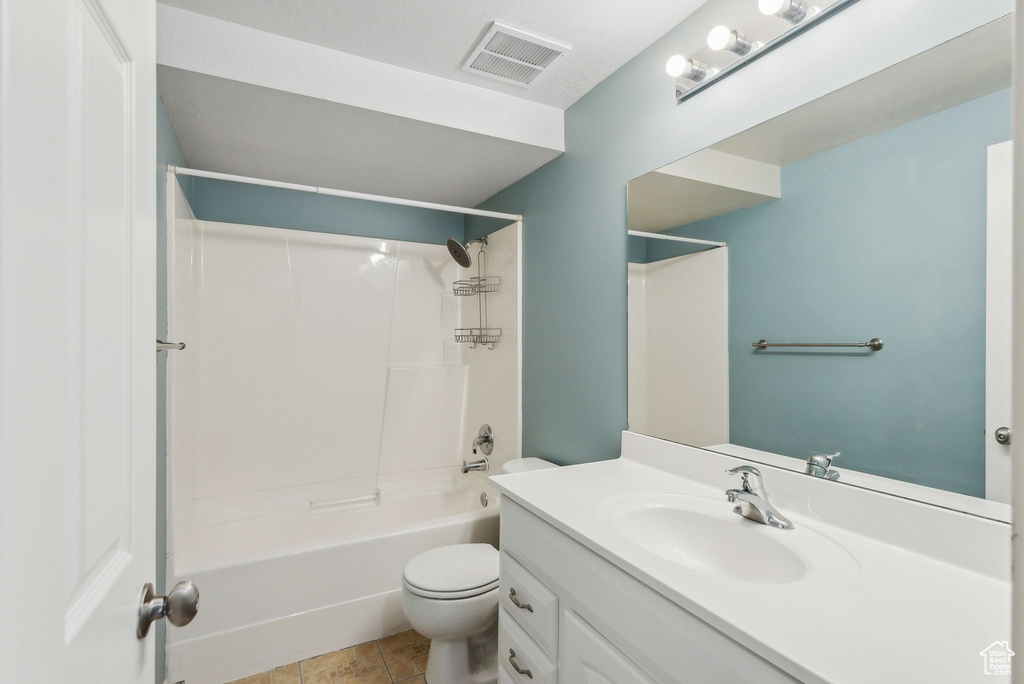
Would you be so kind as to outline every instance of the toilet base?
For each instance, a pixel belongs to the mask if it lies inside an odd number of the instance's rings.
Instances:
[[[468,639],[435,639],[431,641],[425,677],[427,684],[497,684],[497,633],[496,624],[484,633]]]

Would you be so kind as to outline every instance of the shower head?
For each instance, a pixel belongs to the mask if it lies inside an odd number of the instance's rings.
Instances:
[[[454,238],[449,238],[446,243],[448,249],[453,259],[463,268],[469,268],[473,262],[466,246]]]

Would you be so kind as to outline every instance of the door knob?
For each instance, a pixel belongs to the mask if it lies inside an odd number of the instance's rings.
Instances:
[[[995,440],[1002,445],[1007,445],[1011,444],[1011,429],[1007,427],[999,427],[994,434]]]
[[[153,622],[164,617],[172,624],[179,627],[189,624],[194,618],[198,611],[199,590],[192,581],[183,581],[176,584],[166,596],[155,596],[155,590],[152,583],[146,583],[142,588],[137,616],[137,638],[142,639],[146,637]]]

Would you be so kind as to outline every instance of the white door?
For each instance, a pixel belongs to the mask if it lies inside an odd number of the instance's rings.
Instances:
[[[1010,428],[1012,383],[1011,370],[1012,340],[1012,203],[1012,141],[988,147],[987,212],[986,314],[986,414],[985,418],[986,470],[986,499],[1010,503],[1011,489],[1011,455],[1009,445],[998,440],[1001,428]]]
[[[155,6],[153,0],[0,0],[0,681],[7,683],[150,684],[154,679],[154,637],[136,639],[135,617],[141,585],[154,579],[155,407]]]

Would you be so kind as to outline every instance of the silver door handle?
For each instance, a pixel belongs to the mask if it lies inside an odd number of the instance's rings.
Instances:
[[[509,598],[512,603],[518,608],[530,612],[534,612],[531,604],[527,603],[522,603],[517,597],[516,591],[514,588],[510,588],[509,593]]]
[[[199,590],[192,581],[184,581],[176,584],[166,596],[155,596],[155,590],[152,583],[146,583],[142,589],[137,615],[137,638],[141,640],[146,637],[153,622],[164,617],[172,624],[179,627],[189,624],[194,618],[198,611]]]
[[[510,654],[508,659],[510,663],[517,673],[526,675],[528,678],[532,679],[533,677],[532,672],[528,669],[524,669],[520,667],[517,663],[515,659],[516,655],[513,649],[509,649]]]
[[[1010,427],[999,427],[994,434],[995,440],[1002,445],[1010,445],[1012,436]]]

